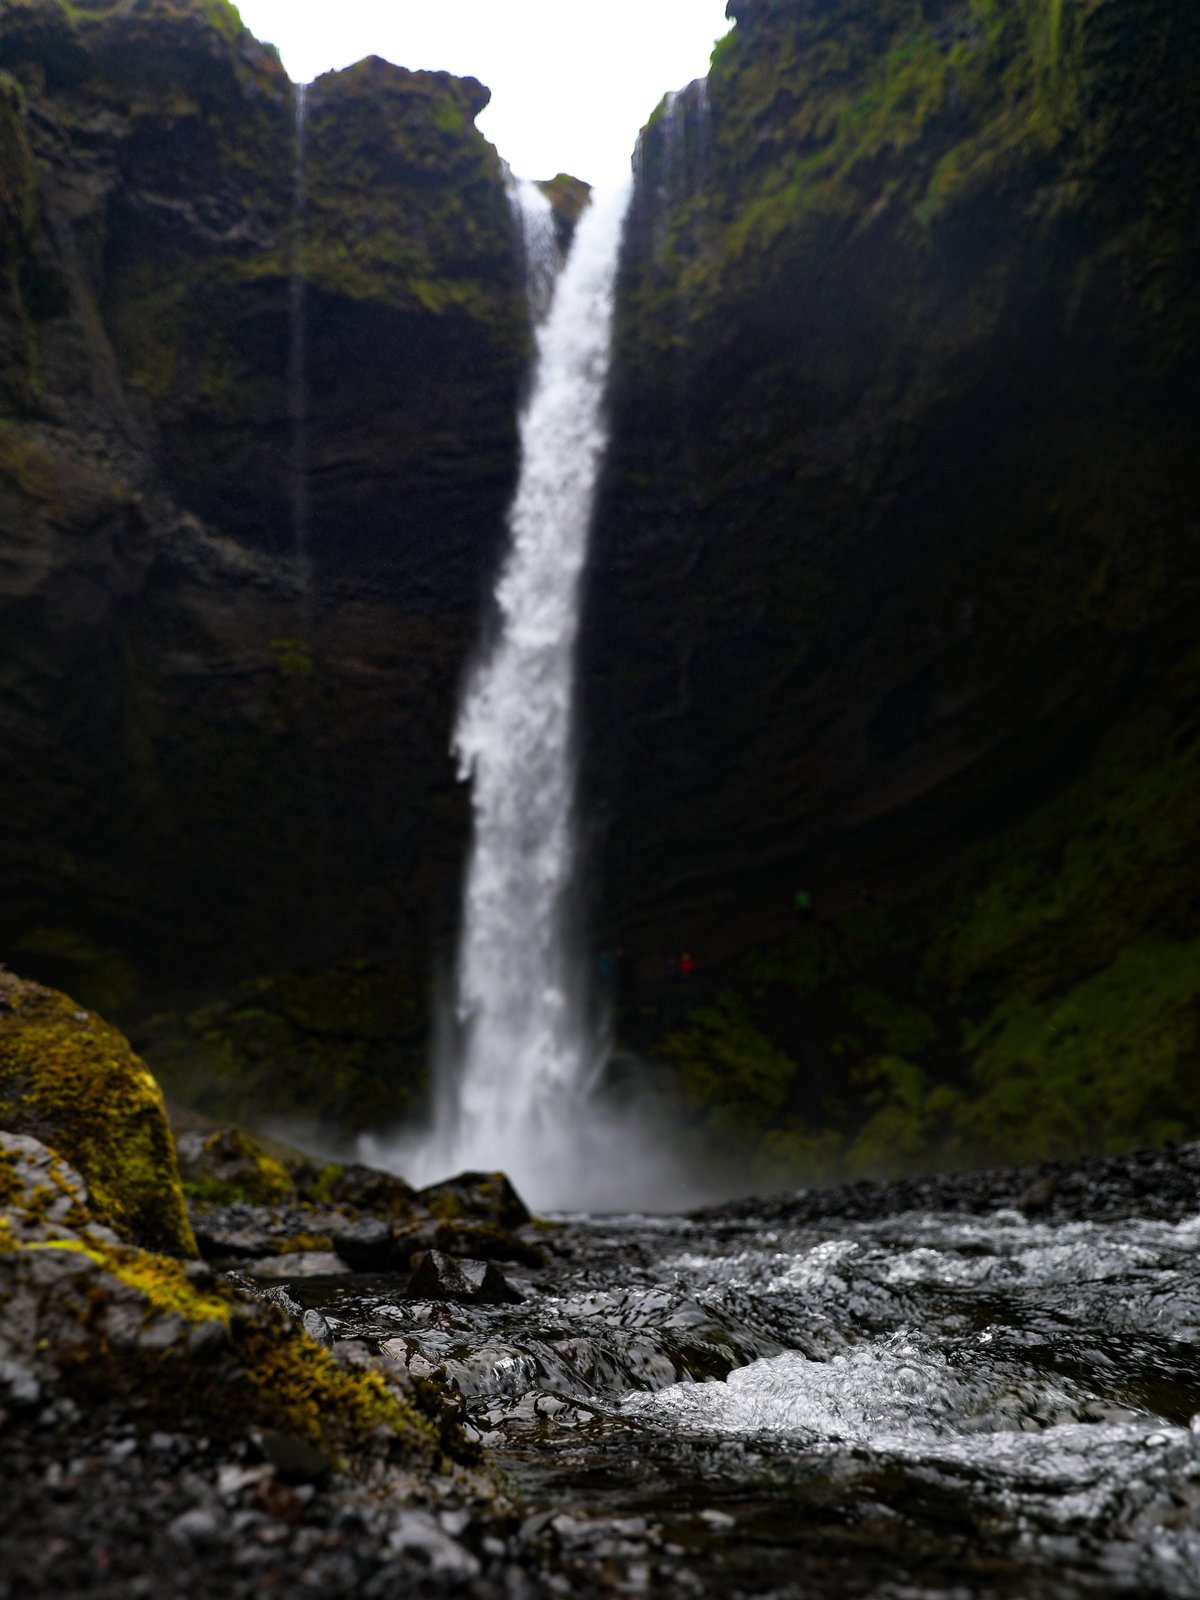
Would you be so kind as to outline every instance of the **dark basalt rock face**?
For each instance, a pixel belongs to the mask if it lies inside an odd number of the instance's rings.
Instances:
[[[467,813],[447,750],[457,687],[500,545],[516,464],[515,403],[530,332],[500,159],[472,124],[488,93],[476,81],[400,70],[376,59],[319,80],[309,89],[306,201],[299,229],[294,218],[294,92],[274,54],[251,38],[225,0],[155,0],[138,6],[7,0],[0,7],[0,734],[0,949],[129,1019],[138,984],[158,994],[178,979],[198,993],[231,979],[370,952],[387,963],[412,1063],[419,1061],[430,949],[453,916]],[[292,277],[299,266],[307,283],[308,583],[294,543]],[[338,1037],[355,1034],[349,999]]]
[[[1200,660],[1194,655],[1200,407],[1199,54],[1191,9],[1175,1],[981,6],[945,0],[733,0],[736,29],[717,49],[709,81],[664,104],[645,132],[620,288],[610,478],[598,520],[585,620],[586,788],[594,812],[601,938],[626,947],[625,1034],[669,1059],[701,1115],[759,1145],[771,1131],[786,1170],[980,1155],[1038,1155],[1195,1129],[1196,854]],[[687,996],[662,983],[663,961],[688,949],[699,967]],[[673,1027],[699,997],[714,1003],[681,1030]],[[813,895],[815,914],[796,917],[795,890]]]

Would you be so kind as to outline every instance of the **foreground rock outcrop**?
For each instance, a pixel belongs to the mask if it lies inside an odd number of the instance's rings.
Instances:
[[[159,1417],[201,1428],[210,1436],[237,1438],[253,1425],[290,1432],[327,1451],[331,1465],[340,1449],[368,1448],[387,1435],[400,1455],[433,1463],[432,1432],[382,1376],[346,1373],[266,1302],[247,1301],[197,1259],[160,1090],[118,1032],[62,996],[0,973],[0,1338],[4,1339],[5,1381],[34,1405],[43,1388],[60,1389],[80,1404],[119,1397],[148,1427]],[[166,1247],[190,1262],[156,1253]]]
[[[251,1594],[284,1580],[314,1582],[328,1595],[406,1592],[419,1580],[433,1594],[473,1581],[480,1596],[508,1594],[506,1529],[511,1513],[489,1481],[470,1468],[478,1456],[441,1391],[350,1341],[335,1345],[324,1318],[299,1306],[286,1292],[144,1247],[164,1242],[164,1218],[176,1218],[177,1246],[190,1241],[161,1094],[118,1034],[64,998],[4,975],[0,1012],[0,1482],[8,1510],[0,1593],[143,1593],[178,1566],[180,1594]],[[39,1118],[45,1141],[12,1130]],[[78,1150],[96,1189],[63,1152]],[[231,1139],[212,1155],[229,1167]],[[246,1136],[239,1152],[244,1163],[257,1149]]]
[[[522,1267],[540,1267],[547,1260],[538,1227],[505,1174],[468,1172],[417,1191],[396,1175],[356,1163],[320,1162],[295,1149],[227,1125],[206,1132],[188,1131],[178,1135],[178,1152],[188,1206],[201,1253],[212,1263],[272,1279],[347,1272],[417,1274],[430,1253],[470,1263],[499,1262]]]
[[[88,1191],[79,1202],[130,1242],[145,1248],[184,1257],[198,1253],[187,1215],[161,1089],[118,1030],[64,996],[0,970],[0,1127],[14,1134],[43,1141],[83,1175]]]

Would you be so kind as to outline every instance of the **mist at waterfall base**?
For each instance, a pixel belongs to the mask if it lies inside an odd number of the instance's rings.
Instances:
[[[629,192],[628,181],[593,192],[566,261],[555,278],[554,218],[536,184],[513,185],[514,215],[521,229],[537,346],[531,394],[521,417],[521,469],[509,520],[511,546],[497,586],[492,630],[466,680],[454,741],[461,778],[471,781],[475,831],[466,876],[453,1004],[445,1009],[436,1062],[433,1125],[423,1136],[369,1142],[363,1154],[421,1184],[462,1169],[505,1170],[535,1207],[600,1209],[679,1205],[688,1195],[683,1173],[666,1170],[645,1116],[606,1109],[594,1092],[607,1055],[604,1033],[590,1007],[574,902],[577,874],[574,728],[575,658],[580,592],[596,487],[607,441],[604,415],[617,261]]]

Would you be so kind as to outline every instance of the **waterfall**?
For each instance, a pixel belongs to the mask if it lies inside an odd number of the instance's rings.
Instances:
[[[708,78],[699,78],[682,90],[668,95],[660,124],[664,146],[663,177],[667,200],[673,202],[694,196],[701,188],[711,160],[711,115]]]
[[[289,319],[288,408],[291,433],[291,493],[292,551],[299,570],[303,592],[307,596],[311,580],[309,537],[310,512],[308,477],[307,332],[307,286],[303,255],[307,197],[307,134],[308,84],[295,85],[293,190],[292,197],[291,264],[289,287]]]
[[[708,206],[703,201],[712,155],[713,127],[708,80],[702,78],[667,96],[661,110],[640,136],[634,155],[635,178],[634,225],[649,229],[655,254],[671,255],[678,251],[687,260],[702,260],[708,253],[708,231],[712,225]]]
[[[430,1175],[468,1166],[505,1167],[536,1203],[563,1203],[573,1197],[571,1176],[578,1177],[584,1094],[599,1051],[587,1024],[585,958],[578,945],[569,906],[576,858],[573,727],[579,594],[597,480],[606,442],[603,403],[609,364],[615,274],[629,189],[593,194],[539,328],[532,393],[521,419],[521,465],[517,492],[509,514],[511,545],[496,591],[497,631],[465,685],[454,742],[461,775],[473,783],[474,836],[467,873],[456,981],[454,1039],[440,1063],[436,1126],[415,1164]],[[527,250],[534,295],[544,259]]]
[[[554,290],[562,265],[562,256],[553,209],[549,199],[537,183],[526,179],[517,179],[509,172],[507,184],[510,204],[518,229],[525,272],[526,293],[534,326],[542,322],[550,307]]]

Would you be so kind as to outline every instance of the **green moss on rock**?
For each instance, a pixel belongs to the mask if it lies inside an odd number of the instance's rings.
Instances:
[[[125,1245],[97,1220],[80,1174],[32,1138],[0,1135],[0,1197],[6,1213],[0,1228],[0,1305],[19,1297],[22,1316],[10,1326],[28,1341],[20,1353],[46,1379],[84,1400],[122,1398],[143,1419],[196,1428],[212,1439],[239,1439],[255,1426],[308,1440],[334,1465],[369,1467],[388,1458],[428,1469],[438,1467],[443,1449],[470,1455],[461,1433],[442,1418],[437,1430],[411,1406],[382,1370],[345,1369],[275,1306],[244,1298],[206,1269]]]
[[[304,252],[305,276],[315,290],[382,301],[402,312],[474,320],[506,346],[521,342],[527,318],[522,301],[513,228],[495,150],[474,127],[474,117],[487,105],[491,93],[475,80],[440,72],[411,72],[374,57],[341,72],[323,75],[312,84],[309,97],[309,170]]]
[[[184,1134],[178,1141],[178,1155],[184,1190],[189,1199],[221,1204],[242,1203],[267,1206],[286,1203],[296,1198],[296,1187],[286,1166],[257,1139],[239,1127],[224,1127],[207,1134]]]
[[[38,1138],[77,1167],[87,1181],[97,1213],[127,1237],[149,1247],[179,1255],[196,1255],[195,1241],[188,1221],[161,1089],[118,1031],[65,996],[0,970],[0,1127]]]
[[[584,181],[565,173],[559,173],[553,178],[539,183],[538,187],[550,202],[553,211],[559,247],[564,253],[568,250],[580,218],[590,199],[591,186]]]

